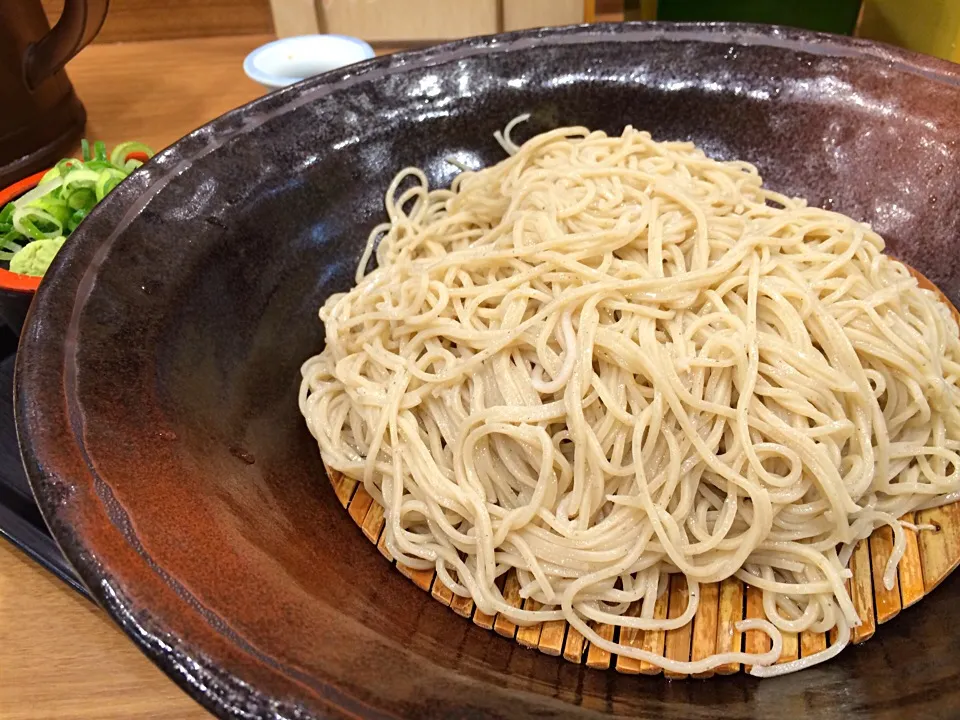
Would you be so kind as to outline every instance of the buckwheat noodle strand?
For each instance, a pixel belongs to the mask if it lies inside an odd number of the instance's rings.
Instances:
[[[754,675],[769,676],[800,669],[840,653],[859,621],[844,584],[853,547],[880,525],[891,526],[896,541],[883,581],[890,588],[905,547],[903,513],[955,500],[960,489],[960,342],[950,310],[883,251],[884,243],[867,225],[765,189],[756,168],[746,163],[713,161],[690,143],[656,141],[628,126],[618,138],[579,127],[556,129],[517,145],[510,136],[521,115],[497,138],[509,156],[490,168],[459,173],[449,189],[429,189],[423,171],[406,167],[385,194],[388,220],[371,232],[352,291],[331,296],[320,311],[326,348],[303,365],[300,408],[328,466],[358,480],[385,511],[386,547],[397,560],[415,569],[435,569],[441,581],[489,615],[500,613],[518,625],[563,619],[600,648],[681,673],[700,673],[731,662],[749,664]],[[699,605],[699,586],[733,576],[763,590],[764,617],[739,624],[771,637],[766,653],[727,652],[685,663],[601,638],[588,623],[664,631],[690,623]],[[834,630],[839,640],[817,655],[778,665],[783,632]],[[653,605],[673,572],[689,582],[689,607],[676,619],[655,619]],[[506,602],[496,580],[515,569],[522,598],[534,598],[541,609],[517,609]]]

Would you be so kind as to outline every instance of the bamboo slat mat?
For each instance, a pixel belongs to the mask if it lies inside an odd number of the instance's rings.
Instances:
[[[877,625],[887,622],[930,592],[960,563],[960,502],[903,516],[907,522],[934,525],[938,530],[917,533],[906,528],[907,550],[899,565],[895,588],[887,591],[881,579],[892,547],[892,530],[881,526],[870,538],[859,543],[849,565],[854,575],[848,586],[862,625],[853,629],[852,642],[860,643],[872,637]],[[701,600],[693,622],[674,631],[644,631],[599,624],[593,627],[601,637],[658,653],[675,660],[697,660],[715,653],[744,648],[747,652],[764,652],[769,649],[769,638],[760,631],[737,632],[736,623],[745,618],[763,617],[762,592],[731,577],[720,583],[700,585]],[[589,643],[578,631],[561,620],[520,627],[501,615],[490,616],[478,610],[471,599],[454,595],[431,570],[414,570],[395,562],[396,568],[419,588],[476,625],[516,641],[520,645],[598,669],[614,668],[621,673],[657,675],[662,669],[634,658],[617,656]],[[357,482],[327,468],[328,475],[336,496],[355,522],[388,560],[394,562],[384,544],[384,511]],[[835,640],[826,634],[785,632],[781,663],[813,654],[828,647]],[[655,618],[677,617],[687,606],[687,586],[683,575],[671,575],[668,589],[662,593],[655,607]],[[516,607],[522,606],[517,579],[511,571],[502,579],[504,599]],[[745,669],[740,664],[729,664],[716,669],[716,674],[731,674]],[[666,677],[682,679],[688,676],[667,672]],[[639,613],[639,603],[634,603],[628,613]],[[527,599],[526,608],[536,607],[535,601]]]

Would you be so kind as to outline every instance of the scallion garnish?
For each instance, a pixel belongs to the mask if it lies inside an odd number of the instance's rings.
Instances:
[[[37,187],[0,209],[0,261],[9,261],[10,270],[22,274],[42,276],[65,239],[101,200],[131,173],[154,154],[150,148],[139,142],[127,142],[117,145],[108,157],[105,143],[98,141],[93,143],[92,152],[90,143],[84,138],[81,142],[81,159],[65,158],[44,175]]]

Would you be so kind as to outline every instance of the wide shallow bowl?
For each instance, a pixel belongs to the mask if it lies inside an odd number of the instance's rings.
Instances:
[[[61,253],[31,309],[17,365],[17,419],[27,470],[51,530],[95,597],[150,657],[204,705],[225,718],[449,718],[590,717],[727,718],[956,717],[960,711],[960,603],[955,579],[878,631],[876,638],[815,669],[771,681],[739,676],[684,682],[596,671],[526,650],[457,616],[409,583],[366,541],[335,498],[296,405],[300,363],[323,346],[317,309],[329,294],[348,288],[368,230],[384,216],[383,195],[393,174],[408,164],[420,165],[438,186],[449,183],[455,172],[447,157],[473,167],[503,157],[491,134],[520,112],[534,116],[518,135],[577,122],[616,133],[628,122],[664,139],[692,139],[716,156],[754,161],[773,187],[869,221],[890,241],[890,249],[939,284],[955,304],[960,297],[960,77],[955,66],[856,40],[750,26],[622,25],[536,31],[479,39],[369,61],[302,83],[228,114],[180,141],[125,182],[92,213]]]

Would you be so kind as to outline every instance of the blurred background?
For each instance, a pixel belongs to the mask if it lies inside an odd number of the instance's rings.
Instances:
[[[528,27],[589,21],[646,20],[698,21],[719,20],[777,23],[843,34],[856,34],[955,61],[959,61],[960,1],[951,0],[170,0],[112,0],[110,13],[96,41],[106,43],[205,36],[271,33],[286,36],[320,31],[358,36],[374,44],[400,46]],[[44,7],[53,22],[59,16],[63,0],[44,0]]]

